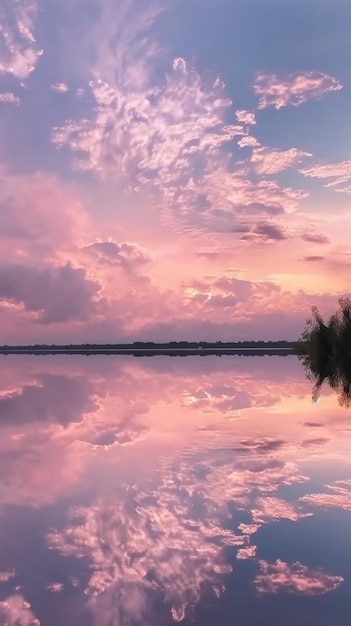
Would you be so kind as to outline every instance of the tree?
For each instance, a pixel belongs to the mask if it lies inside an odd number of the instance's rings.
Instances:
[[[306,326],[299,340],[295,345],[295,350],[306,371],[307,376],[314,384],[312,397],[314,401],[318,399],[323,382],[327,381],[332,389],[337,392],[340,405],[347,407],[351,406],[351,300],[345,297],[339,299],[339,305],[337,310],[330,318],[326,324],[316,306],[312,308],[312,318],[306,322]]]

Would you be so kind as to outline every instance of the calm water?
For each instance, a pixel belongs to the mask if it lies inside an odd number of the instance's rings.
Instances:
[[[125,357],[10,357],[0,359],[0,514],[0,624],[17,626],[167,626],[179,620],[183,625],[220,626],[349,626],[351,609],[351,412],[339,407],[336,398],[325,389],[319,403],[311,403],[311,387],[295,357],[206,357],[137,359]]]

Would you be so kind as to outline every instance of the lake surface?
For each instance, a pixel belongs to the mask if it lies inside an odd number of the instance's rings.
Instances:
[[[317,404],[311,401],[312,387],[296,357],[205,357],[136,359],[131,357],[5,356],[0,358],[0,536],[0,626],[169,626],[177,622],[199,626],[349,626],[351,609],[351,411],[340,407],[336,397],[325,387]]]

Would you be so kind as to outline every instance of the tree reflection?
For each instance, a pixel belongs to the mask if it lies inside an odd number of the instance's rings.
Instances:
[[[347,298],[341,298],[336,312],[330,317],[329,321],[325,323],[316,306],[312,308],[312,319],[308,320],[300,339],[295,345],[295,350],[304,367],[307,376],[314,384],[312,398],[316,402],[320,396],[320,392],[323,382],[328,382],[331,388],[336,391],[340,405],[349,408],[351,404],[351,300]]]

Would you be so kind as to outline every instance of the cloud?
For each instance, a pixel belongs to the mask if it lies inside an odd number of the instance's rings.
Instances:
[[[265,147],[255,147],[252,152],[251,158],[250,160],[257,173],[267,175],[275,174],[283,170],[290,168],[304,158],[312,156],[312,154],[307,152],[302,151],[295,148],[291,148],[287,150],[282,150]]]
[[[84,251],[94,256],[100,264],[114,265],[119,266],[128,271],[132,271],[150,262],[151,258],[150,252],[134,243],[125,242],[119,243],[112,241],[102,241],[100,242],[96,242],[85,247]]]
[[[40,626],[40,623],[31,610],[31,605],[21,594],[15,594],[8,597],[4,601],[0,602],[0,616],[2,622],[7,626]]]
[[[307,232],[303,232],[301,235],[301,239],[308,242],[313,243],[320,244],[324,244],[331,243],[329,239],[326,235],[317,233],[312,231],[313,232],[309,231]]]
[[[305,448],[312,447],[327,444],[330,440],[329,438],[321,437],[314,437],[316,438],[311,438],[304,440],[301,444],[302,447],[307,447]]]
[[[53,84],[52,83],[51,88],[52,90],[57,93],[67,93],[69,90],[69,88],[67,84],[63,82],[57,82]]]
[[[256,124],[255,113],[251,111],[243,110],[238,110],[235,112],[238,122],[249,125],[253,125]]]
[[[94,105],[90,113],[79,119],[70,119],[53,129],[52,142],[59,148],[68,148],[73,154],[73,164],[76,169],[90,172],[104,180],[113,181],[127,193],[143,191],[146,202],[159,208],[162,222],[172,226],[178,231],[199,234],[204,232],[235,233],[243,228],[247,231],[258,217],[252,212],[249,220],[242,217],[242,207],[264,206],[267,213],[272,215],[296,210],[301,199],[309,195],[303,190],[283,187],[273,180],[256,180],[256,168],[269,175],[291,166],[307,155],[296,148],[271,154],[268,148],[263,148],[255,163],[238,161],[227,149],[238,138],[241,146],[257,145],[258,141],[247,136],[247,126],[255,123],[254,113],[239,109],[235,115],[241,120],[234,124],[229,122],[233,114],[232,105],[224,84],[219,78],[205,78],[182,57],[173,59],[158,47],[155,24],[160,12],[158,4],[152,10],[143,3],[136,8],[135,2],[124,2],[118,7],[108,2],[96,26],[86,35],[94,50],[100,40],[100,49],[96,51],[89,89]],[[96,36],[104,26],[105,31],[101,39]]]
[[[237,143],[240,148],[249,147],[254,147],[259,146],[261,145],[259,141],[254,137],[249,135],[245,135],[239,139]]]
[[[4,181],[0,185],[0,230],[1,246],[8,260],[16,255],[29,257],[37,260],[42,264],[48,259],[60,259],[60,253],[74,250],[78,246],[84,245],[92,237],[93,229],[86,210],[81,199],[76,191],[55,176],[38,173],[31,175],[12,175],[0,168],[1,177]]]
[[[351,193],[351,160],[330,164],[316,164],[299,170],[304,176],[322,179],[333,179],[328,183],[325,186],[332,189],[337,192]]]
[[[11,0],[3,0],[0,31],[0,74],[11,74],[19,80],[25,80],[35,68],[39,58],[42,54],[44,50],[38,48],[35,37],[35,23],[39,9],[35,0],[18,0],[14,2]]]
[[[0,103],[10,104],[17,105],[17,107],[20,103],[20,100],[18,96],[11,92],[3,92],[5,93],[0,93]]]
[[[291,593],[300,593],[306,595],[317,595],[326,593],[334,590],[340,586],[344,579],[340,576],[327,574],[321,569],[314,569],[297,562],[290,564],[284,562],[278,559],[273,564],[263,560],[259,561],[261,573],[256,576],[255,581],[256,587],[259,593],[276,593],[284,589]]]
[[[325,260],[325,256],[311,255],[309,256],[303,257],[301,260],[308,262],[320,262]]]
[[[255,235],[259,235],[263,239],[270,241],[280,241],[284,240],[288,238],[287,234],[284,231],[282,227],[277,224],[265,222],[261,222],[255,227],[253,231]]]
[[[81,268],[75,269],[69,263],[61,267],[43,267],[39,268],[27,266],[22,264],[10,264],[2,263],[0,270],[0,298],[6,301],[23,305],[25,311],[37,314],[40,321],[45,324],[66,322],[70,320],[87,320],[94,314],[96,307],[95,299],[99,290],[99,284],[87,278],[85,270]]]
[[[303,73],[291,75],[285,79],[281,78],[274,74],[258,74],[253,87],[255,94],[259,96],[259,103],[258,108],[263,109],[272,106],[277,109],[291,105],[296,107],[312,99],[319,99],[329,92],[339,91],[342,87],[341,83],[335,78],[320,72],[303,72]]]

